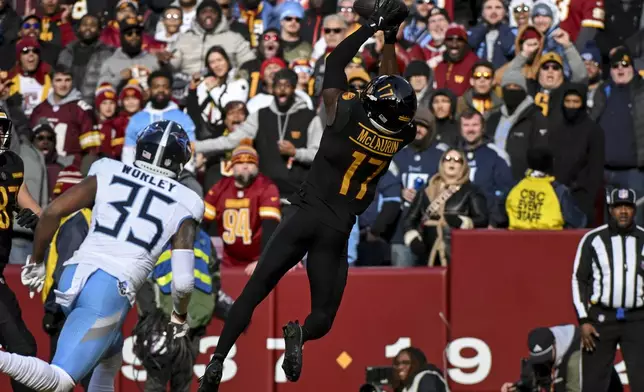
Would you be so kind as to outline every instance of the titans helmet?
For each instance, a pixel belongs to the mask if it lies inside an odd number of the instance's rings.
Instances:
[[[192,153],[188,136],[182,127],[178,123],[171,121],[165,120],[152,123],[144,128],[139,135],[136,144],[136,152],[134,165],[150,172],[173,178],[177,178],[184,166],[192,158]]]
[[[4,152],[9,150],[11,142],[11,138],[12,122],[9,118],[8,114],[4,111],[0,109],[0,153],[4,153]]]
[[[401,77],[396,75],[382,75],[370,81],[361,93],[361,100],[363,107],[373,126],[382,132],[390,134],[398,133],[405,126],[411,122],[415,115],[417,105],[416,94],[408,81]]]

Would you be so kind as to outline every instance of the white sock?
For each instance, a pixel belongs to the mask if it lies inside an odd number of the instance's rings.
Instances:
[[[11,353],[0,351],[0,371],[26,386],[38,391],[47,392],[67,392],[74,388],[74,381],[65,371],[54,365],[51,365],[35,357],[29,357]]]
[[[105,359],[100,362],[93,371],[91,379],[88,388],[88,392],[114,392],[114,380],[119,370],[122,363],[121,352],[109,358]]]

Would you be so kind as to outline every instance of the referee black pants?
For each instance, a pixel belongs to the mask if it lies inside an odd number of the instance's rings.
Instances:
[[[5,348],[7,352],[14,353],[26,356],[36,356],[37,349],[35,340],[33,336],[27,328],[21,316],[21,311],[15,295],[0,275],[0,344]],[[14,392],[31,392],[33,390],[11,379],[11,384]]]
[[[347,279],[348,267],[346,252],[349,233],[343,233],[323,224],[312,214],[295,206],[285,208],[283,221],[278,226],[265,248],[255,270],[238,299],[233,304],[219,340],[215,353],[226,356],[236,340],[249,324],[254,310],[274,288],[282,277],[308,253],[306,266],[311,296],[311,311],[304,323],[304,341],[322,338],[330,330],[340,304]]]
[[[644,391],[644,320],[640,321],[629,321],[615,322],[603,324],[595,322],[593,324],[600,336],[595,340],[596,348],[592,353],[584,350],[582,363],[583,375],[583,392],[607,392],[609,388],[617,346],[619,344],[625,361],[627,374],[631,391],[636,392]]]

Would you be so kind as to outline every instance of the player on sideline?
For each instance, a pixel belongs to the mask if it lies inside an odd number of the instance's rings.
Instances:
[[[92,220],[88,235],[72,258],[65,262],[56,297],[67,316],[51,366],[38,358],[0,352],[0,372],[38,391],[67,392],[95,366],[88,390],[113,392],[115,376],[121,365],[122,336],[121,327],[134,299],[135,294],[152,270],[156,261],[170,240],[173,248],[171,259],[173,278],[172,294],[174,305],[168,333],[175,337],[183,336],[187,333],[186,313],[194,283],[194,259],[193,246],[196,228],[203,215],[204,203],[198,195],[174,180],[191,157],[188,136],[179,125],[171,121],[160,121],[147,126],[138,137],[134,167],[106,158],[93,163],[87,178],[54,200],[43,212],[35,233],[33,254],[30,263],[23,267],[23,283],[33,290],[42,289],[45,273],[43,256],[62,218],[82,208],[92,208]]]
[[[0,343],[7,351],[24,355],[36,355],[36,342],[33,336],[27,328],[21,316],[21,310],[14,293],[4,280],[3,275],[4,268],[8,264],[12,244],[14,211],[22,207],[16,218],[18,225],[32,229],[36,227],[40,207],[33,199],[24,183],[24,163],[19,155],[9,150],[11,142],[12,122],[5,111],[0,110]],[[12,388],[14,392],[27,392],[32,390],[12,380]]]
[[[223,370],[223,361],[234,343],[249,323],[254,310],[276,285],[283,275],[303,258],[308,251],[307,270],[311,293],[311,312],[301,327],[298,322],[289,322],[283,329],[286,347],[283,368],[288,379],[293,382],[299,380],[302,364],[302,346],[306,341],[319,339],[329,332],[340,304],[347,277],[348,267],[346,255],[347,240],[357,216],[365,210],[373,199],[378,180],[385,173],[393,155],[415,138],[415,129],[410,123],[416,112],[416,96],[408,82],[399,76],[394,50],[395,36],[399,26],[408,14],[407,8],[398,0],[379,0],[367,24],[343,40],[327,58],[323,94],[327,117],[327,127],[308,177],[299,191],[289,199],[293,206],[285,211],[285,216],[269,241],[254,272],[229,314],[214,354],[200,382],[199,392],[213,392],[218,390]],[[344,70],[362,44],[378,30],[385,30],[386,41],[379,77],[371,81],[360,95],[349,92]]]

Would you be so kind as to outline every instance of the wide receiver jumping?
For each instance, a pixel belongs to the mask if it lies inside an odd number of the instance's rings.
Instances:
[[[379,0],[367,24],[343,40],[327,58],[323,94],[327,118],[327,126],[310,172],[300,190],[289,199],[292,206],[286,209],[284,218],[269,241],[254,272],[229,314],[215,352],[200,382],[199,392],[217,392],[221,379],[224,360],[235,342],[248,325],[254,310],[276,285],[283,275],[299,262],[308,251],[307,271],[310,284],[312,308],[303,325],[290,321],[283,329],[286,347],[283,368],[288,379],[295,382],[299,379],[302,366],[302,345],[307,341],[321,338],[329,332],[340,304],[346,282],[348,267],[346,253],[347,241],[357,215],[361,214],[373,200],[377,182],[386,171],[393,156],[415,138],[415,129],[410,123],[416,112],[416,96],[410,84],[398,75],[394,46],[397,29],[408,14],[407,8],[398,0]],[[349,92],[344,70],[362,44],[378,30],[385,31],[385,44],[379,77],[371,81],[359,95]]]
[[[191,157],[188,136],[179,125],[171,121],[160,121],[147,126],[138,137],[134,167],[106,158],[94,163],[85,179],[54,200],[43,212],[35,233],[33,254],[30,263],[23,267],[23,284],[37,290],[41,288],[45,277],[44,254],[62,218],[83,208],[93,208],[89,233],[74,256],[65,263],[56,294],[56,301],[67,315],[51,365],[35,357],[0,352],[0,371],[36,391],[67,392],[94,368],[88,390],[105,391],[114,390],[114,378],[121,365],[122,336],[121,327],[139,289],[149,275],[160,255],[170,241],[172,245],[173,296],[174,304],[168,336],[182,337],[187,333],[186,312],[194,284],[194,258],[193,247],[196,228],[203,215],[204,203],[198,195],[174,180]]]

